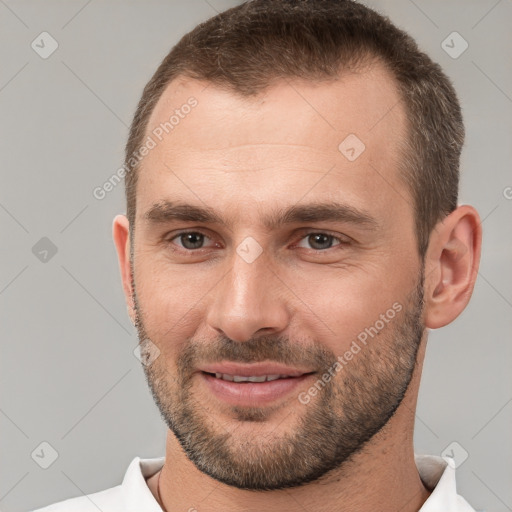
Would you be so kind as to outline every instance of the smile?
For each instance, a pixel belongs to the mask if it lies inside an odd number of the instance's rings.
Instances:
[[[242,376],[219,373],[212,374],[214,373],[204,372],[210,375],[214,375],[216,378],[232,382],[260,382],[272,381],[280,379],[289,378],[293,378],[292,376],[286,375],[273,375],[251,376]]]

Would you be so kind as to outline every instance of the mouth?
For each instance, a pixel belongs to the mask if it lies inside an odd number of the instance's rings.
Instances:
[[[203,365],[197,369],[200,371],[211,374],[217,378],[224,378],[231,381],[235,378],[244,380],[253,377],[270,377],[269,381],[281,378],[288,378],[301,376],[307,373],[312,373],[313,370],[309,368],[303,368],[293,367],[274,362],[268,361],[253,363],[240,363],[229,361],[222,361],[224,362]],[[260,382],[259,380],[253,382]]]
[[[213,377],[227,381],[231,382],[240,383],[248,382],[259,383],[268,382],[277,380],[282,379],[297,378],[307,374],[297,375],[275,374],[256,376],[246,376],[234,375],[223,373],[218,372],[214,373],[206,372],[202,372]]]
[[[257,370],[253,368],[251,373],[260,373],[256,375],[248,375],[248,370],[229,373],[202,370],[198,372],[202,383],[206,388],[208,395],[212,396],[223,402],[231,405],[253,407],[264,406],[288,397],[294,393],[298,396],[301,390],[306,389],[307,382],[316,372],[303,372],[291,370],[285,373],[262,373],[261,369]]]

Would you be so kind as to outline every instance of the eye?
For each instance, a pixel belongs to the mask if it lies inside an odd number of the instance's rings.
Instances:
[[[344,237],[332,235],[324,232],[310,232],[304,234],[300,241],[296,246],[301,248],[310,249],[319,252],[324,252],[333,247],[345,245],[350,241]],[[167,241],[178,246],[178,250],[193,252],[204,248],[205,241],[210,239],[207,235],[199,231],[187,231],[176,234]],[[308,247],[302,244],[308,244]]]
[[[182,244],[180,245],[177,246],[185,250],[191,251],[204,248],[202,246],[205,240],[209,238],[204,233],[197,231],[189,231],[180,233],[169,239],[169,243],[170,242],[176,243],[173,241],[177,240]]]
[[[340,242],[334,245],[335,246],[341,245],[347,243],[348,241],[340,237],[321,232],[311,232],[306,234],[301,240],[301,242],[296,246],[304,248],[310,248],[316,251],[324,251],[333,247],[333,242],[334,241]],[[309,247],[305,247],[301,244],[303,240],[311,246]]]

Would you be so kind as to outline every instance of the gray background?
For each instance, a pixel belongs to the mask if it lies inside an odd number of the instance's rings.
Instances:
[[[144,85],[173,44],[199,22],[239,2],[225,0],[151,1],[0,1],[0,45],[1,171],[0,208],[1,236],[0,295],[1,385],[0,418],[1,439],[0,508],[4,511],[22,511],[120,484],[131,458],[164,456],[166,430],[146,385],[140,363],[132,352],[137,344],[136,333],[127,316],[111,232],[112,218],[125,209],[122,183],[100,201],[91,193],[121,166],[128,126]],[[451,1],[374,0],[369,3],[410,33],[453,79],[463,107],[467,131],[460,200],[477,206],[483,220],[484,244],[480,274],[471,304],[451,326],[431,332],[418,406],[415,439],[417,453],[441,454],[451,444],[456,460],[470,455],[457,469],[459,492],[477,509],[492,511],[512,510],[511,371],[512,286],[511,253],[512,176],[510,172],[512,123],[511,0]],[[30,46],[43,30],[49,32],[60,46],[48,59],[42,59]],[[30,456],[45,441],[58,452],[58,459],[45,471]],[[470,45],[457,59],[448,55],[441,43],[456,30]],[[42,261],[44,245],[46,236],[58,250]],[[445,42],[460,51],[461,39]]]

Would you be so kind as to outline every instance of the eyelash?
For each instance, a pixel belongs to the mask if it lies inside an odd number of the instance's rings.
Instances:
[[[315,234],[318,235],[325,235],[339,242],[338,244],[332,247],[325,249],[310,249],[308,250],[313,251],[316,253],[327,253],[330,249],[334,249],[337,247],[345,246],[349,244],[349,241],[345,238],[333,235],[327,232],[315,230],[310,230],[312,231],[303,232],[299,242],[311,235]],[[172,244],[175,239],[183,235],[190,234],[200,234],[206,237],[206,238],[210,238],[206,233],[200,230],[189,230],[180,232],[172,236],[172,238],[166,239],[167,244]],[[178,252],[186,253],[190,254],[195,252],[198,253],[201,251],[208,249],[203,247],[196,249],[187,249],[179,246],[175,246],[174,250]]]

